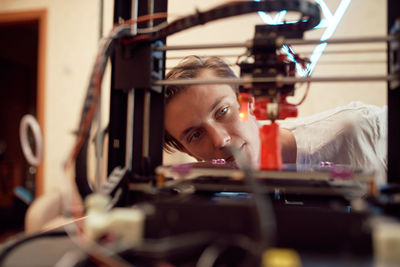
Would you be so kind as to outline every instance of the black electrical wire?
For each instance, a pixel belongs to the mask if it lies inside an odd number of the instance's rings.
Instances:
[[[82,110],[81,120],[79,124],[80,128],[86,115],[88,110],[92,104],[94,95],[93,96],[94,90],[94,86],[95,82],[96,74],[99,75],[100,84],[105,71],[108,59],[112,55],[114,45],[116,40],[124,36],[131,36],[130,29],[130,25],[119,25],[114,31],[112,35],[104,39],[104,44],[102,49],[99,54],[99,60],[97,60],[92,71],[91,76],[84,103]]]
[[[204,24],[216,20],[260,11],[269,12],[278,12],[282,10],[300,12],[302,15],[300,20],[296,23],[277,25],[277,29],[291,31],[299,31],[303,32],[314,28],[320,21],[320,11],[318,5],[314,3],[297,0],[282,0],[278,1],[274,0],[258,1],[233,1],[228,3],[203,12],[198,11],[194,14],[175,20],[159,30],[159,31],[152,34],[151,40],[156,40],[161,39],[173,34],[195,26]]]
[[[230,249],[239,249],[248,254],[248,255],[229,255],[230,260],[235,256],[239,258],[236,258],[235,266],[259,266],[261,261],[259,256],[261,251],[259,251],[260,248],[254,242],[246,236],[240,235],[235,235],[231,236],[225,236],[215,241],[210,245],[204,249],[197,260],[196,267],[207,267],[218,266],[215,264],[219,263],[224,264],[223,267],[230,263],[224,262],[217,262],[219,261],[223,261],[222,257],[224,253],[228,253]],[[240,260],[240,256],[244,257]],[[241,263],[236,261],[241,260]],[[246,263],[246,265],[242,264]]]
[[[92,71],[90,82],[86,94],[81,114],[82,113],[79,125],[78,135],[82,133],[85,118],[94,101],[94,89],[96,74],[99,75],[99,82],[100,84],[105,71],[108,59],[112,54],[115,41],[123,36],[127,36],[131,34],[129,25],[120,25],[114,30],[112,35],[105,39],[95,65]],[[86,166],[87,162],[87,151],[91,126],[89,125],[84,137],[84,140],[82,145],[77,152],[75,163],[75,172],[76,170],[75,180],[80,194],[83,199],[93,191],[88,179]]]
[[[84,144],[82,146],[77,156],[75,163],[75,182],[77,186],[78,191],[83,200],[84,199],[93,192],[92,186],[91,185],[87,176],[87,154],[88,144],[89,138],[85,138]]]
[[[14,250],[20,246],[36,239],[46,237],[58,237],[67,236],[66,232],[58,230],[55,230],[47,232],[34,234],[33,235],[25,236],[22,238],[13,241],[9,241],[12,243],[4,245],[1,250],[0,253],[0,266],[2,266],[8,255]]]

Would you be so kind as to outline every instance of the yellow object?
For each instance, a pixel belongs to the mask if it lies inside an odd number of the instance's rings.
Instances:
[[[265,267],[301,267],[301,262],[299,254],[295,251],[290,249],[279,249],[273,248],[275,249],[269,249],[264,252],[262,256],[262,266]]]

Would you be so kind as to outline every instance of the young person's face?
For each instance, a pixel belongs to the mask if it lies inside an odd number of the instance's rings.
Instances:
[[[231,161],[235,160],[225,148],[227,145],[237,147],[254,164],[258,162],[260,144],[257,123],[254,116],[250,114],[247,121],[241,121],[239,117],[239,104],[235,93],[229,85],[198,85],[191,86],[174,96],[166,106],[165,115],[165,127],[169,134],[182,144],[185,152],[199,160],[225,159]],[[203,70],[197,78],[211,78],[216,77],[211,70]]]

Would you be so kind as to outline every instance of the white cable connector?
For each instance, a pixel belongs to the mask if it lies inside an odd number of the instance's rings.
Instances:
[[[116,238],[119,246],[124,247],[130,247],[135,246],[141,243],[144,235],[144,221],[145,217],[144,212],[139,209],[131,208],[115,208],[109,211],[107,208],[111,200],[111,199],[108,195],[98,194],[92,194],[86,198],[85,202],[87,209],[87,216],[85,220],[85,233],[89,239],[95,241],[104,235],[109,234]]]
[[[374,253],[374,266],[381,266],[390,267],[399,266],[400,258],[400,222],[387,218],[378,218],[372,221],[372,226],[373,230],[372,233]]]

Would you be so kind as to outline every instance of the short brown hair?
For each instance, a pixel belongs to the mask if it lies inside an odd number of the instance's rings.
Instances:
[[[216,77],[223,78],[236,78],[236,76],[228,64],[218,57],[209,57],[189,56],[185,58],[166,75],[166,79],[170,80],[179,79],[192,79],[198,77],[201,71],[206,70],[213,70]],[[182,151],[183,147],[181,143],[173,137],[165,130],[164,145],[164,150],[168,152],[172,152],[176,149]],[[190,86],[184,86],[170,85],[166,87],[165,91],[166,101],[166,105],[173,98],[178,94]],[[238,94],[238,89],[237,85],[231,85],[235,93]]]

